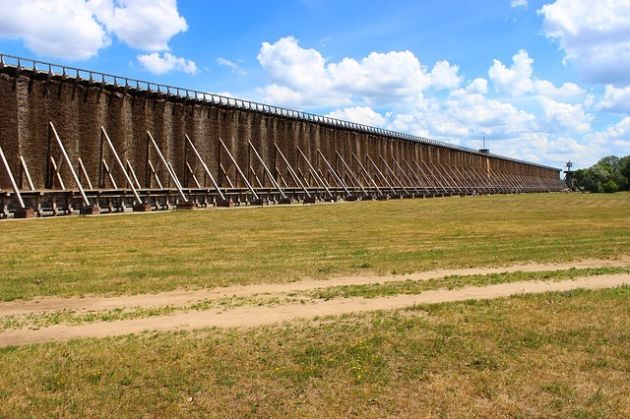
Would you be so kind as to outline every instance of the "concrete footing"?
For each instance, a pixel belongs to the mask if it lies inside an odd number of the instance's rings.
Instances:
[[[233,200],[229,199],[225,199],[227,200],[218,200],[216,204],[217,207],[233,207],[234,205],[234,204]]]
[[[255,206],[261,206],[265,205],[265,201],[262,199],[253,199],[250,201],[250,205]]]
[[[87,207],[89,206],[83,207],[81,208],[80,213],[84,215],[96,215],[100,214],[100,209],[98,206],[94,205],[92,206]]]
[[[184,210],[189,211],[194,209],[195,208],[195,204],[191,202],[181,202],[176,205],[176,210]]]
[[[133,206],[133,212],[148,212],[152,211],[152,207],[151,205],[147,203],[142,203],[144,204],[140,204]]]
[[[29,218],[33,218],[35,215],[34,209],[30,207],[25,207],[27,208],[22,208],[15,211],[14,216],[16,218],[24,219]]]

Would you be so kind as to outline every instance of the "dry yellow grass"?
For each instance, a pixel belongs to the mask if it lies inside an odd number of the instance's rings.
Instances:
[[[503,300],[423,306],[412,310],[319,320],[308,323],[240,331],[210,330],[196,333],[156,334],[4,349],[0,349],[0,416],[199,417],[384,417],[464,416],[503,417],[629,417],[630,335],[630,287],[601,291],[583,291],[514,297]]]
[[[414,200],[236,210],[217,210],[87,218],[64,218],[0,223],[0,301],[44,295],[75,295],[89,293],[134,293],[163,291],[183,287],[201,287],[268,282],[284,282],[306,277],[324,278],[336,275],[371,273],[399,273],[451,267],[498,266],[527,261],[546,262],[593,258],[613,258],[630,253],[630,198],[628,194],[604,195],[536,194],[538,195],[459,197],[430,200]]]

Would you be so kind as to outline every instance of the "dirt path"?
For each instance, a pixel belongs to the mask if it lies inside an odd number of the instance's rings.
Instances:
[[[164,316],[111,322],[99,322],[75,326],[57,325],[36,330],[16,330],[0,333],[0,346],[5,346],[68,340],[79,338],[98,338],[153,331],[188,330],[211,327],[229,328],[238,327],[254,327],[274,324],[299,319],[311,319],[315,317],[365,312],[369,311],[398,309],[419,304],[460,301],[472,299],[490,299],[525,293],[540,293],[550,291],[564,291],[581,288],[595,289],[608,288],[630,283],[630,274],[606,275],[556,282],[527,281],[501,284],[483,287],[470,287],[454,290],[441,290],[427,291],[417,295],[406,295],[370,299],[360,298],[337,299],[303,304],[290,304],[271,306],[240,307],[225,311],[214,310],[187,312]]]
[[[257,294],[267,294],[314,290],[320,288],[348,285],[364,285],[406,280],[420,281],[441,278],[454,275],[481,275],[508,272],[537,272],[578,268],[615,267],[630,265],[630,258],[626,257],[618,260],[588,260],[557,264],[540,264],[536,263],[515,265],[507,267],[485,268],[447,269],[401,275],[371,276],[359,276],[335,278],[327,280],[305,280],[291,283],[261,284],[242,286],[234,286],[203,290],[182,290],[153,294],[141,294],[128,296],[106,297],[93,296],[64,298],[60,297],[43,297],[25,301],[0,302],[0,317],[34,314],[54,311],[69,310],[78,312],[93,311],[106,311],[118,308],[148,308],[172,305],[178,306],[191,304],[200,301],[235,296],[249,296]]]

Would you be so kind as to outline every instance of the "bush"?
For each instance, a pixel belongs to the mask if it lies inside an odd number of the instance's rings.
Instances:
[[[603,192],[608,193],[612,193],[616,192],[620,189],[619,188],[617,184],[614,180],[611,179],[602,185]]]

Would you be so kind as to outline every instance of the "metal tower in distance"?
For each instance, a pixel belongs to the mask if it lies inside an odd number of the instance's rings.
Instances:
[[[574,191],[576,190],[574,174],[575,173],[572,169],[574,163],[570,161],[569,161],[565,163],[566,167],[566,171],[565,169],[564,171],[565,176],[563,180],[567,187],[570,191]]]

